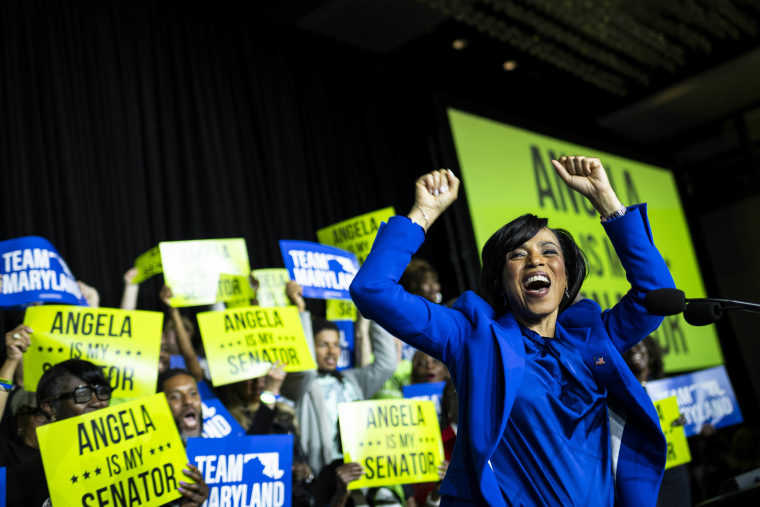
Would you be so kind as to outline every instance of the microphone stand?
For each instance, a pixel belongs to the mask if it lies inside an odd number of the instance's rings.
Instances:
[[[760,304],[747,302],[738,300],[715,298],[693,298],[695,299],[686,298],[685,300],[687,303],[704,301],[702,302],[714,302],[719,304],[722,310],[731,310],[738,309],[755,313],[760,313]]]

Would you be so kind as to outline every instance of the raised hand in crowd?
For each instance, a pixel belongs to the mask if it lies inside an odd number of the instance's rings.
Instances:
[[[305,301],[303,297],[303,289],[299,284],[292,280],[291,280],[286,283],[286,295],[291,303],[292,304],[297,307],[298,311],[302,312],[306,311]]]
[[[258,306],[259,304],[257,297],[259,287],[260,283],[256,277],[251,274],[248,279],[249,280],[249,284],[251,291],[254,296],[250,300],[250,304],[253,306]]]
[[[172,323],[166,322],[162,336],[162,343],[164,340],[171,341],[170,333],[175,333],[176,339],[180,353],[184,359],[186,368],[197,381],[202,380],[203,376],[203,370],[199,362],[191,341],[190,335],[183,320],[179,310],[171,305],[171,299],[173,296],[170,286],[164,285],[160,291],[159,296],[160,300],[166,305]]]
[[[87,302],[90,307],[95,308],[99,307],[100,303],[100,296],[98,291],[93,287],[85,283],[80,280],[76,280],[78,285],[81,293],[84,298]]]
[[[183,470],[184,475],[193,480],[194,484],[180,480],[178,490],[182,495],[180,501],[180,505],[184,507],[199,507],[208,499],[209,493],[209,488],[198,468],[190,463],[186,463],[187,468]]]
[[[135,310],[137,306],[137,300],[139,292],[139,284],[133,283],[139,272],[138,268],[134,267],[130,267],[123,275],[124,284],[124,289],[120,306],[121,309],[128,310]]]
[[[23,355],[30,346],[33,330],[27,326],[22,324],[5,334],[6,358],[0,369],[0,379],[2,379],[2,386],[0,386],[0,419],[2,418],[15,375],[16,369],[21,367]]]
[[[330,502],[330,507],[344,507],[350,495],[348,488],[348,484],[353,481],[358,480],[365,473],[362,467],[359,463],[353,462],[346,463],[336,468],[336,490]]]
[[[286,365],[278,360],[270,369],[265,377],[264,390],[268,391],[277,396],[280,395],[282,385],[287,375],[284,369]]]

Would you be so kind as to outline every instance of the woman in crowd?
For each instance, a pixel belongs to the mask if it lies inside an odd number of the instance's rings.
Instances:
[[[589,200],[602,217],[603,226],[625,269],[632,289],[614,308],[603,312],[593,300],[576,300],[586,273],[586,259],[567,231],[547,228],[547,220],[528,214],[509,222],[489,239],[483,249],[479,296],[467,291],[450,309],[406,293],[397,281],[431,225],[457,198],[459,181],[450,171],[435,171],[416,180],[415,203],[407,217],[394,217],[379,231],[373,249],[351,285],[352,296],[360,311],[415,347],[442,361],[450,369],[459,396],[457,441],[447,475],[441,487],[442,505],[490,504],[495,505],[654,505],[664,468],[666,448],[657,415],[643,388],[626,366],[620,355],[659,326],[662,319],[647,313],[641,303],[649,290],[673,286],[672,278],[654,244],[643,204],[624,208],[612,188],[600,160],[582,157],[564,157],[552,163],[565,184]]]
[[[43,374],[38,383],[36,394],[37,402],[49,421],[53,422],[89,413],[107,407],[110,401],[112,389],[99,367],[89,362],[78,359],[70,359],[52,366]],[[41,456],[7,470],[7,505],[38,507],[50,499]],[[190,471],[184,473],[195,482],[178,488],[183,497],[178,504],[187,507],[199,507],[207,498],[208,488],[197,468],[188,464]]]

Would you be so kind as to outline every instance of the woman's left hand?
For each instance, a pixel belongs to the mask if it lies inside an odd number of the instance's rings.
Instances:
[[[578,156],[563,156],[558,160],[551,160],[558,174],[569,187],[577,191],[590,201],[601,216],[606,216],[620,209],[622,205],[611,186],[606,172],[598,158],[594,158]]]

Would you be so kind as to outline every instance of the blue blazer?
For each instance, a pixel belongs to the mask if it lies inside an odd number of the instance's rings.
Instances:
[[[449,468],[440,490],[446,504],[466,503],[504,505],[504,499],[489,460],[503,433],[523,376],[525,353],[521,331],[512,313],[496,316],[488,303],[471,291],[465,292],[450,309],[405,292],[398,282],[410,260],[424,240],[424,230],[407,218],[396,216],[381,226],[371,252],[351,285],[352,298],[363,315],[379,323],[394,335],[447,364],[458,394],[458,436]],[[674,286],[672,278],[653,242],[645,205],[635,205],[626,214],[603,225],[625,269],[631,289],[612,309],[602,312],[598,304],[587,299],[575,303],[558,316],[557,335],[572,341],[600,384],[607,388],[616,505],[624,506],[655,506],[665,462],[666,445],[653,404],[620,355],[657,328],[663,319],[647,313],[642,304],[644,296],[651,290]]]

